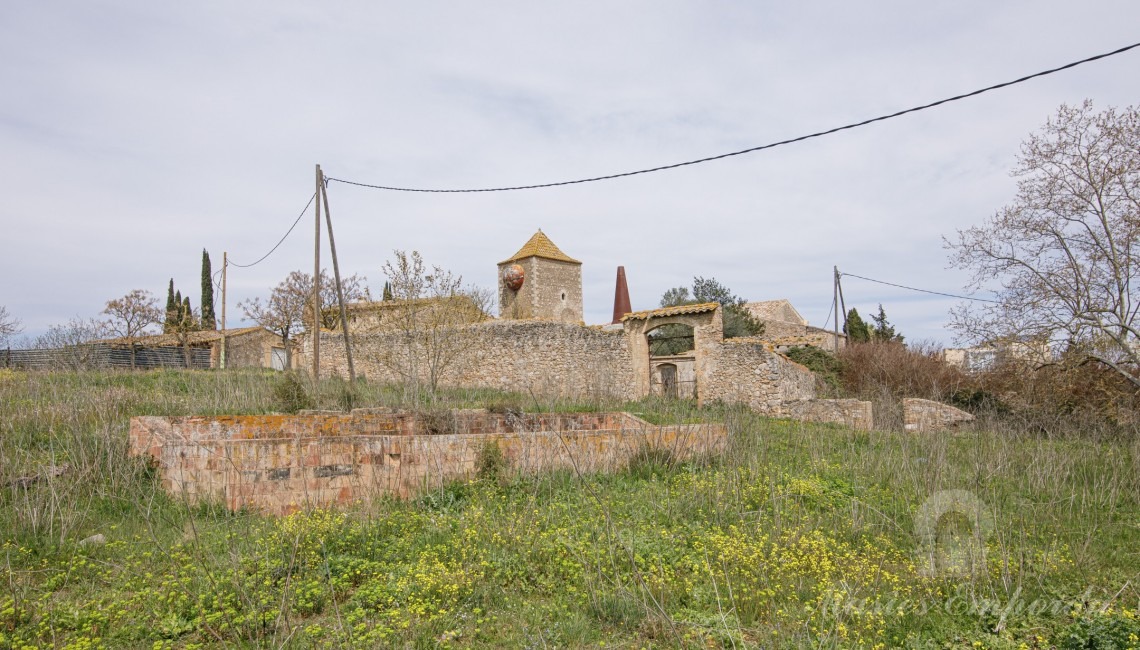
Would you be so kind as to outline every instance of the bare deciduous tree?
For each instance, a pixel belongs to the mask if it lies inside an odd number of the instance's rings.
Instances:
[[[472,333],[466,326],[485,319],[491,297],[487,291],[473,287],[464,287],[460,276],[436,266],[428,269],[419,253],[396,250],[392,259],[384,264],[383,271],[389,280],[392,299],[384,328],[391,334],[377,352],[381,361],[402,379],[411,397],[418,397],[425,382],[430,394],[434,394],[441,380],[458,366],[469,351]]]
[[[5,306],[0,305],[0,347],[7,345],[9,339],[20,332],[22,328],[21,322],[15,317],[10,314]]]
[[[103,314],[108,316],[107,327],[110,332],[120,337],[128,339],[131,355],[131,367],[135,368],[135,343],[133,339],[146,332],[147,328],[155,324],[161,323],[164,315],[156,298],[148,291],[135,289],[124,296],[107,302]]]
[[[53,364],[62,369],[83,369],[95,366],[98,360],[91,342],[104,338],[111,334],[107,322],[93,318],[83,319],[76,316],[65,323],[52,326],[43,334],[34,339],[32,347],[44,350],[57,350],[58,354],[53,357]]]
[[[1140,114],[1136,107],[1096,112],[1088,100],[1078,107],[1062,106],[1038,133],[1032,134],[1024,144],[1012,175],[1019,179],[1016,198],[982,225],[959,231],[955,240],[946,242],[953,266],[973,272],[969,287],[974,291],[997,281],[1000,285],[996,304],[962,306],[953,312],[953,325],[964,342],[1012,343],[1066,350],[1069,358],[1100,361],[1139,386],[1140,350],[1137,316],[1140,309],[1140,287],[1133,284],[1140,273]]]
[[[286,367],[292,367],[292,340],[295,334],[301,331],[311,319],[312,309],[312,276],[295,270],[273,289],[266,303],[257,298],[239,303],[246,316],[268,330],[281,337],[286,349]],[[322,270],[320,287],[322,308],[321,317],[321,327],[334,328],[339,320],[339,310],[328,308],[338,304],[335,283],[330,280],[326,272]],[[364,277],[355,274],[341,279],[345,302],[350,302],[368,299],[369,294]]]

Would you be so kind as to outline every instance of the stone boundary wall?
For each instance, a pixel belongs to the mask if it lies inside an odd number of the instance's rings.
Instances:
[[[149,456],[158,468],[163,486],[172,496],[194,503],[204,500],[220,500],[230,509],[249,508],[282,515],[305,508],[345,505],[393,496],[408,497],[452,480],[473,477],[480,451],[488,444],[498,445],[510,470],[526,474],[563,468],[585,473],[614,471],[625,467],[633,455],[645,448],[669,449],[676,458],[719,453],[726,448],[727,435],[723,425],[654,426],[629,414],[529,415],[515,419],[478,412],[457,412],[460,434],[423,435],[410,414],[364,409],[347,414],[314,413],[294,416],[272,415],[257,416],[177,417],[142,416],[130,419],[130,454]],[[527,431],[529,426],[549,427],[553,430]],[[500,427],[514,430],[491,432]]]
[[[697,387],[702,400],[745,404],[760,413],[772,415],[783,415],[783,402],[807,400],[815,397],[815,377],[810,370],[773,351],[766,342],[755,338],[733,338],[708,349],[706,361],[707,375]]]
[[[415,342],[402,342],[398,332],[370,333],[354,337],[354,363],[357,373],[377,381],[395,383],[405,381],[409,372],[416,373],[421,381],[428,381],[433,348],[443,370],[439,373],[439,385],[454,387],[484,387],[554,397],[613,397],[621,399],[635,399],[636,378],[631,353],[624,334],[580,325],[532,320],[497,320],[423,335]],[[347,377],[347,365],[342,341],[335,332],[323,332],[321,338],[321,371]],[[303,357],[310,358],[310,344],[305,346]],[[310,363],[302,358],[300,368]]]

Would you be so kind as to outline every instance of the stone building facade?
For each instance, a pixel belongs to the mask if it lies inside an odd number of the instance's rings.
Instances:
[[[718,303],[687,305],[625,314],[619,325],[591,326],[582,325],[581,266],[539,231],[513,256],[499,264],[500,318],[440,328],[426,328],[413,334],[379,327],[354,334],[354,359],[357,372],[380,382],[415,382],[454,387],[486,387],[532,395],[576,398],[601,396],[633,401],[653,394],[695,398],[699,403],[720,402],[745,404],[759,412],[776,416],[792,416],[862,426],[870,420],[851,416],[850,408],[815,398],[815,379],[811,371],[777,352],[770,341],[759,339],[724,339],[722,309]],[[693,332],[692,350],[664,357],[651,354],[650,333],[665,326],[683,326]],[[324,332],[321,336],[321,373],[348,375],[342,339],[338,333]],[[672,371],[674,381],[685,381],[670,393],[662,375]],[[301,354],[308,355],[312,343],[305,341]]]
[[[768,342],[778,351],[783,352],[793,347],[810,346],[834,352],[837,346],[840,350],[846,345],[846,335],[840,332],[837,338],[833,331],[811,326],[787,299],[772,300],[746,303],[744,307],[753,317],[765,324],[765,330],[761,338]]]

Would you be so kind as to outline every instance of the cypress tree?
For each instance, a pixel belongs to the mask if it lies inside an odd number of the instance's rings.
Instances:
[[[171,327],[172,331],[176,331],[182,327],[184,318],[183,301],[180,290],[175,292],[175,306],[173,322]]]
[[[392,291],[390,282],[385,282],[382,299],[384,301],[389,301],[393,299]]]
[[[904,337],[896,332],[894,326],[889,323],[882,304],[879,304],[879,310],[877,315],[872,317],[874,324],[871,328],[871,334],[874,339],[879,342],[894,342],[901,343],[904,341]]]
[[[207,250],[203,249],[202,254],[201,299],[201,326],[203,330],[216,330],[216,321],[214,308],[213,285],[210,260]]]
[[[187,296],[184,300],[182,308],[182,325],[185,331],[193,331],[197,329],[194,320],[190,300]]]
[[[849,310],[845,321],[844,332],[848,337],[848,343],[865,343],[871,341],[871,330],[867,323],[863,320],[855,308]]]
[[[165,312],[165,319],[163,325],[163,333],[168,333],[172,331],[177,321],[178,311],[178,307],[175,298],[173,279],[171,278],[169,284]]]

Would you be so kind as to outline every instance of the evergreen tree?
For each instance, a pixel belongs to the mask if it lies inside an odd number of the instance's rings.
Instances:
[[[393,296],[391,287],[391,283],[386,281],[384,286],[382,298],[383,301],[389,301],[393,300]]]
[[[185,331],[193,331],[198,329],[195,322],[191,305],[190,300],[187,296],[183,302],[181,313],[182,317],[182,326]]]
[[[173,330],[176,323],[179,309],[178,305],[175,301],[175,295],[172,277],[169,282],[165,311],[165,317],[163,325],[163,333],[169,333]]]
[[[183,299],[180,290],[175,292],[175,307],[174,316],[172,324],[172,330],[179,330],[183,325],[184,318]]]
[[[903,343],[904,337],[900,334],[896,333],[894,326],[889,323],[882,304],[879,304],[879,310],[877,315],[872,317],[873,325],[871,329],[871,335],[874,341],[879,342],[892,342]]]
[[[870,342],[872,333],[869,326],[861,317],[855,308],[849,310],[845,321],[844,332],[848,338],[848,343],[861,343]]]
[[[211,269],[211,262],[207,251],[203,248],[202,255],[201,286],[201,327],[205,330],[216,330],[216,321],[214,307],[213,284]]]
[[[713,278],[697,277],[693,279],[692,294],[687,287],[677,287],[666,290],[661,300],[661,307],[667,307],[701,303],[716,302],[722,305],[723,331],[724,338],[728,338],[763,335],[766,325],[745,309],[746,300],[733,294],[730,289]],[[661,328],[661,336],[676,338],[681,330],[688,330],[685,326],[675,327],[668,325]],[[670,354],[677,352],[673,350]]]

